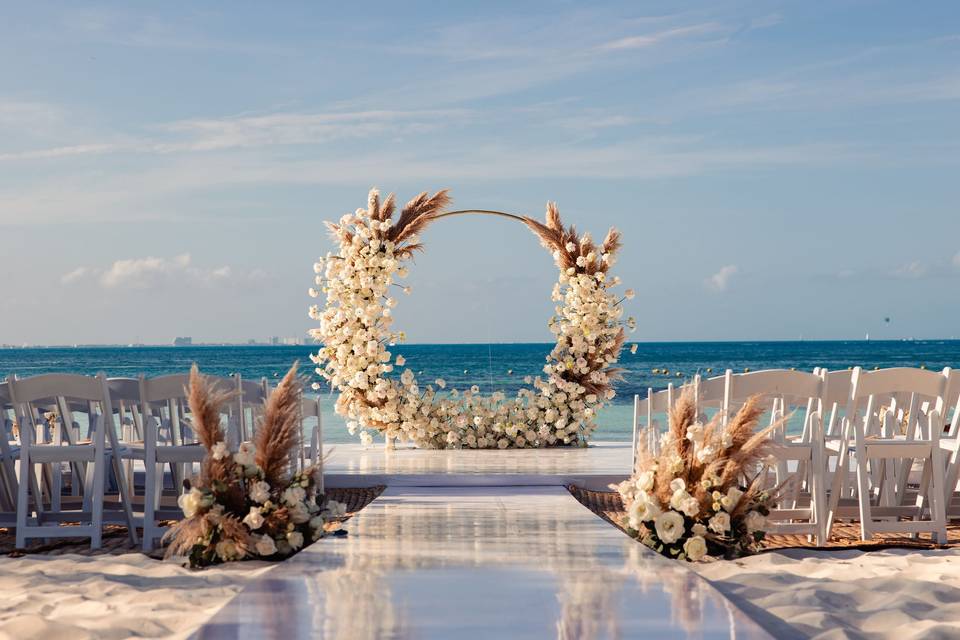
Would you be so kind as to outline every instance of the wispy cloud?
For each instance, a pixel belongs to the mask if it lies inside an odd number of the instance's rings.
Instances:
[[[63,109],[49,103],[34,101],[7,99],[0,98],[0,130],[9,129],[13,130],[24,129],[48,129],[63,122],[65,115]]]
[[[587,146],[515,144],[491,144],[474,147],[466,157],[458,145],[437,146],[425,154],[415,146],[342,154],[330,152],[307,158],[294,158],[252,150],[169,156],[160,167],[130,168],[105,175],[82,173],[30,186],[0,189],[0,224],[39,224],[64,220],[127,220],[171,216],[170,198],[228,187],[244,190],[266,185],[331,184],[370,187],[371,176],[384,183],[419,183],[428,175],[433,181],[460,182],[541,178],[657,179],[715,173],[751,167],[792,166],[830,166],[856,161],[861,166],[870,159],[854,149],[837,145],[796,145],[757,147],[708,146],[692,138],[650,138]]]
[[[344,112],[279,112],[260,115],[246,115],[178,120],[149,127],[150,135],[136,135],[111,132],[104,136],[112,141],[95,141],[79,144],[0,152],[0,161],[48,160],[80,156],[120,153],[155,155],[290,145],[316,145],[337,140],[358,139],[381,136],[393,141],[409,135],[420,135],[468,120],[473,112],[466,109],[441,110],[383,110]],[[29,123],[15,119],[26,112],[18,111],[9,113],[10,123],[19,122],[20,128]]]
[[[919,261],[912,261],[898,267],[893,273],[896,277],[916,279],[921,278],[927,275],[929,271],[928,266]]]
[[[726,26],[713,22],[708,22],[671,28],[649,33],[623,37],[602,44],[597,48],[608,51],[649,48],[671,40],[693,38],[713,34],[730,30]]]
[[[207,268],[194,266],[190,255],[185,253],[170,258],[147,256],[149,257],[117,260],[106,268],[81,266],[70,271],[61,277],[61,284],[69,285],[91,281],[95,282],[104,289],[128,289],[149,290],[161,288],[169,285],[206,287],[228,284],[255,284],[265,279],[266,274],[259,270],[238,274],[230,265]]]
[[[164,125],[160,127],[170,133],[186,135],[187,141],[156,145],[157,151],[195,150],[203,151],[256,146],[315,144],[343,138],[363,138],[378,135],[386,135],[392,137],[426,133],[451,122],[468,118],[472,112],[465,109],[442,110],[376,110],[351,112],[279,113],[221,118],[182,120]]]
[[[960,268],[960,252],[957,253],[957,254],[953,256],[952,261],[953,265],[958,268]]]
[[[705,281],[706,288],[718,293],[726,291],[729,287],[730,281],[738,272],[738,267],[735,265],[727,265],[722,267],[719,271],[708,277]]]

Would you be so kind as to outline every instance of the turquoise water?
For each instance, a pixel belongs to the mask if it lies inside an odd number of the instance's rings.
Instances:
[[[710,342],[639,343],[635,356],[625,349],[619,365],[626,369],[624,380],[617,385],[618,397],[598,417],[599,426],[594,439],[630,440],[633,394],[645,394],[648,387],[659,389],[695,374],[715,375],[730,367],[736,371],[794,367],[806,371],[818,366],[841,370],[857,364],[866,367],[921,366],[935,369],[960,366],[960,341],[934,340],[928,341]],[[142,373],[153,375],[186,372],[195,361],[205,373],[220,375],[239,373],[245,378],[279,378],[296,359],[311,373],[310,346],[196,346],[192,347],[99,347],[0,349],[0,374],[26,376],[49,372],[70,372],[93,374],[103,370],[110,376],[134,377]],[[463,388],[476,384],[485,392],[500,390],[511,396],[523,383],[523,376],[540,374],[551,344],[471,344],[467,345],[406,345],[392,350],[407,357],[407,365],[425,382],[443,376],[451,387]],[[323,393],[325,440],[333,443],[352,441],[341,418],[333,414],[334,395]],[[654,368],[669,370],[669,375],[651,373]]]

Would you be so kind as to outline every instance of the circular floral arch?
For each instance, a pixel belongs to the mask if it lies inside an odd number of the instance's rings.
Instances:
[[[320,323],[310,334],[323,345],[313,357],[317,373],[339,392],[335,411],[346,419],[350,433],[360,432],[361,442],[371,442],[370,429],[382,432],[388,438],[426,448],[517,448],[584,445],[595,428],[597,411],[616,396],[611,384],[621,371],[615,367],[624,341],[624,327],[635,329],[633,317],[623,321],[623,299],[634,296],[629,289],[621,297],[612,291],[621,281],[608,275],[621,245],[621,234],[612,227],[599,245],[587,234],[579,236],[573,226],[564,227],[555,203],[548,203],[544,223],[529,217],[488,210],[444,211],[450,200],[445,189],[432,195],[421,193],[406,204],[394,220],[396,206],[393,193],[382,202],[376,189],[369,192],[368,206],[327,225],[340,250],[322,257],[314,266],[317,287],[309,295],[326,298],[324,306],[312,305],[309,315]],[[560,274],[551,294],[558,307],[548,323],[557,340],[540,375],[525,378],[526,386],[510,399],[499,391],[484,397],[476,386],[463,390],[449,389],[442,378],[423,385],[405,365],[405,359],[389,350],[406,338],[403,332],[393,329],[392,311],[397,303],[390,291],[395,279],[407,277],[406,263],[422,246],[417,237],[427,226],[441,218],[469,213],[495,215],[519,221],[533,231],[552,254]]]

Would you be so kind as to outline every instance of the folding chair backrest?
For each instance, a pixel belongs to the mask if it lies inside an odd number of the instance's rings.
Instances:
[[[695,378],[694,385],[698,416],[702,413],[704,409],[711,408],[725,412],[729,403],[729,383],[732,376],[732,371],[728,369],[723,375],[710,378],[703,378],[698,374]]]
[[[108,378],[107,382],[113,408],[117,413],[122,430],[124,439],[133,436],[135,440],[143,437],[141,418],[141,413],[139,407],[140,398],[139,389],[139,380],[135,378]]]
[[[151,378],[141,375],[138,381],[138,390],[140,409],[144,426],[144,439],[152,444],[157,444],[157,427],[168,429],[169,434],[168,443],[175,445],[184,444],[185,435],[182,421],[188,410],[187,400],[189,385],[189,374],[173,374]],[[157,423],[152,422],[156,419]]]
[[[949,437],[957,437],[960,426],[960,369],[951,369],[945,393],[944,420],[950,420],[950,424],[948,433]]]
[[[73,423],[73,412],[78,409],[88,411],[89,423],[88,427],[92,432],[95,428],[94,409],[98,410],[100,418],[108,427],[104,430],[112,447],[117,445],[116,433],[112,418],[113,412],[106,376],[102,373],[94,377],[71,374],[46,374],[18,380],[13,374],[8,377],[8,390],[12,404],[14,405],[21,428],[21,440],[26,435],[25,444],[32,444],[37,423],[36,411],[34,405],[40,403],[51,403],[57,408],[64,429],[71,428]],[[97,443],[101,442],[102,432],[97,431],[96,436]]]
[[[860,440],[867,435],[878,437],[887,437],[891,435],[887,429],[876,430],[874,422],[879,418],[879,406],[885,399],[909,397],[908,401],[898,408],[900,412],[896,417],[905,422],[907,439],[914,439],[919,429],[921,439],[938,442],[942,429],[942,417],[945,403],[944,398],[950,373],[949,367],[940,372],[911,368],[894,368],[872,371],[865,371],[858,367],[853,372],[850,398],[847,405],[846,419],[856,420],[855,436]]]
[[[238,373],[234,379],[238,394],[235,401],[237,415],[239,419],[238,426],[243,440],[249,440],[253,438],[257,424],[258,418],[262,416],[264,407],[270,391],[266,378],[262,377],[260,381],[244,379]]]
[[[796,415],[796,421],[800,426],[802,440],[808,442],[811,435],[811,419],[814,413],[819,412],[823,394],[824,382],[820,375],[807,372],[781,369],[760,371],[735,375],[731,378],[729,395],[731,404],[738,405],[753,396],[760,396],[764,405],[770,412],[770,423],[783,420],[775,435],[779,440],[784,438],[792,420],[788,421],[792,415]],[[731,415],[735,412],[735,405],[729,408]]]

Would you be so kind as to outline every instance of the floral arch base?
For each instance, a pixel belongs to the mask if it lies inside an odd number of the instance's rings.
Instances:
[[[616,364],[625,339],[624,328],[635,329],[634,319],[623,320],[623,300],[633,295],[629,289],[622,296],[614,293],[621,280],[608,275],[621,246],[621,234],[612,227],[599,245],[587,234],[579,236],[573,226],[564,227],[555,204],[548,203],[544,223],[529,217],[484,210],[444,211],[450,200],[445,189],[431,196],[425,191],[408,202],[395,218],[396,206],[392,193],[382,203],[378,191],[370,190],[367,207],[327,225],[340,250],[322,257],[314,266],[317,287],[310,290],[311,297],[325,297],[325,304],[311,306],[309,315],[320,323],[310,334],[323,345],[313,357],[317,373],[339,393],[335,411],[346,419],[351,434],[359,432],[362,443],[372,442],[371,430],[382,432],[389,440],[408,442],[422,448],[455,448],[498,449],[585,445],[596,427],[597,412],[616,395],[611,383],[620,375]],[[533,231],[552,255],[560,273],[552,292],[557,312],[547,323],[557,339],[540,376],[524,378],[527,385],[510,399],[500,392],[480,396],[477,386],[464,390],[449,389],[441,378],[423,385],[405,365],[404,357],[389,350],[404,340],[404,333],[393,328],[392,311],[397,303],[390,288],[407,275],[406,262],[422,247],[417,236],[438,219],[468,213],[494,215],[517,220]]]

